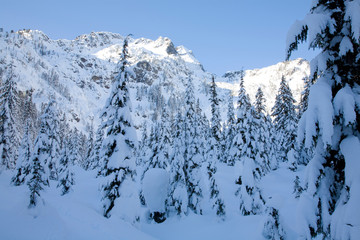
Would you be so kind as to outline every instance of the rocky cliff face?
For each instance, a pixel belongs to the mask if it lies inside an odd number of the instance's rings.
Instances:
[[[108,96],[112,81],[117,73],[117,63],[119,59],[124,37],[118,34],[103,32],[92,33],[80,36],[73,40],[51,40],[41,31],[26,30],[13,33],[0,33],[0,76],[4,76],[11,68],[15,75],[19,91],[33,90],[33,100],[40,113],[42,105],[51,99],[55,99],[65,114],[71,126],[86,132],[92,121],[97,125],[99,121],[98,116]],[[131,58],[130,63],[134,74],[129,84],[134,124],[138,129],[145,123],[151,124],[151,120],[156,119],[162,106],[169,107],[170,111],[174,112],[181,108],[185,84],[188,78],[193,78],[195,94],[206,114],[210,114],[210,105],[208,99],[208,87],[212,74],[206,71],[193,55],[191,51],[182,46],[175,47],[169,38],[160,37],[155,41],[143,38],[131,40],[129,45]],[[284,62],[267,68],[245,71],[245,86],[253,100],[257,88],[261,86],[264,90],[268,109],[272,107],[282,74],[289,80],[296,99],[298,100],[303,87],[302,79],[309,74],[309,64],[301,59],[289,62]],[[228,72],[222,77],[216,78],[220,96],[225,99],[222,103],[221,109],[225,116],[227,101],[226,95],[230,91],[236,96],[239,83],[239,72]]]

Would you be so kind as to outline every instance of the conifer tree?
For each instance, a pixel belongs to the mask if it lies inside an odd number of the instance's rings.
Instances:
[[[277,140],[278,149],[277,153],[278,157],[281,161],[287,161],[287,155],[289,151],[295,147],[296,134],[297,124],[297,120],[294,103],[295,103],[291,90],[284,76],[282,76],[279,89],[276,98],[275,104],[272,109],[272,115],[274,118],[274,126],[277,132]]]
[[[236,182],[238,189],[236,193],[240,199],[240,210],[243,215],[253,215],[260,214],[264,210],[264,206],[265,202],[263,198],[259,187],[258,186],[258,182],[265,171],[263,166],[265,161],[259,152],[260,149],[258,145],[259,137],[258,138],[259,121],[256,117],[257,115],[254,107],[251,107],[249,111],[246,115],[246,120],[245,122],[247,127],[244,129],[243,136],[243,143],[241,151],[242,151],[241,156],[239,160],[240,167],[239,168],[239,176]]]
[[[268,207],[266,213],[267,211],[267,217],[265,222],[263,231],[263,235],[266,239],[277,240],[285,240],[286,238],[286,234],[282,226],[280,219],[279,212],[276,208],[270,207]]]
[[[41,126],[40,126],[42,130],[41,134],[43,134],[43,142],[46,136],[48,137],[48,141],[43,143],[46,149],[45,154],[47,155],[45,163],[49,171],[49,180],[58,180],[58,167],[61,151],[61,147],[60,149],[61,144],[60,137],[60,126],[59,117],[60,113],[58,109],[55,101],[51,101],[48,105],[41,119]]]
[[[189,203],[188,204],[189,208],[195,212],[201,214],[202,210],[201,202],[203,197],[202,190],[200,185],[201,175],[200,169],[203,161],[203,157],[200,153],[198,147],[198,134],[196,134],[195,109],[195,100],[193,88],[194,88],[191,77],[189,78],[187,83],[185,95],[185,104],[184,129],[185,135],[184,144],[185,148],[184,157],[185,163],[184,161],[186,183]]]
[[[295,194],[295,198],[299,198],[303,190],[303,189],[301,185],[299,176],[296,176],[294,182],[294,187],[293,194]]]
[[[14,169],[16,165],[16,162],[18,155],[17,149],[18,150],[20,143],[20,134],[22,133],[22,129],[20,129],[18,121],[20,120],[19,112],[19,107],[20,101],[18,95],[16,83],[16,77],[13,71],[11,64],[8,71],[7,71],[2,84],[0,88],[0,166],[6,169]]]
[[[217,95],[215,79],[213,75],[210,87],[210,100],[209,98],[211,105],[211,137],[215,140],[211,146],[208,147],[213,148],[214,153],[214,157],[218,160],[224,160],[222,159],[221,158],[222,154],[221,137],[221,118],[220,114],[219,107],[220,100]]]
[[[228,100],[227,119],[223,133],[223,140],[224,158],[224,162],[225,162],[229,165],[231,165],[231,161],[229,159],[229,154],[231,147],[233,138],[234,138],[236,132],[235,131],[235,123],[236,121],[235,116],[235,112],[233,100],[233,97],[230,92]]]
[[[267,114],[265,117],[265,124],[266,128],[268,131],[268,141],[266,145],[266,149],[265,151],[267,152],[269,159],[269,166],[271,170],[275,170],[278,168],[277,151],[278,148],[277,147],[276,137],[277,133],[273,125],[272,119],[271,119],[270,115]]]
[[[255,110],[255,108],[251,106],[248,94],[246,92],[244,85],[244,76],[242,72],[241,77],[237,111],[236,134],[233,140],[230,152],[231,160],[236,164],[238,172],[238,177],[235,182],[238,186],[236,193],[240,200],[240,212],[244,215],[258,214],[262,213],[265,203],[258,186],[258,182],[264,171],[262,167],[264,160],[259,152],[258,145],[258,141],[262,139],[259,136],[259,115]]]
[[[93,119],[91,119],[91,123],[88,127],[89,136],[87,142],[85,150],[86,154],[84,161],[83,169],[88,170],[90,166],[92,150],[94,149],[95,145],[95,135],[94,128]]]
[[[305,77],[303,78],[304,84],[304,89],[301,94],[301,99],[299,105],[299,118],[301,117],[303,113],[307,110],[308,104],[308,99],[310,91],[310,88],[312,84],[312,82],[309,77]]]
[[[150,146],[148,133],[147,126],[146,122],[144,122],[142,128],[142,132],[141,141],[139,142],[137,152],[136,150],[137,156],[137,166],[140,167],[144,167],[145,163],[147,160],[149,153],[150,150],[149,147]]]
[[[355,239],[359,237],[358,223],[360,195],[357,193],[360,188],[360,180],[356,169],[359,169],[358,160],[360,146],[359,135],[359,121],[360,111],[356,103],[359,96],[359,73],[360,65],[359,52],[360,34],[358,17],[360,8],[359,1],[343,0],[330,0],[328,1],[314,1],[309,13],[303,21],[297,22],[289,32],[288,43],[288,57],[297,47],[300,42],[308,41],[310,47],[320,49],[321,53],[317,56],[313,62],[311,71],[318,74],[319,78],[310,88],[308,106],[299,123],[299,142],[305,141],[305,147],[315,146],[315,154],[307,165],[304,183],[305,188],[300,197],[300,201],[308,214],[297,216],[298,219],[304,219],[303,229],[299,234],[302,239]],[[318,21],[312,21],[315,17]]]
[[[28,187],[30,191],[30,199],[29,208],[34,207],[37,205],[40,199],[41,195],[41,191],[43,191],[45,187],[49,186],[49,182],[45,174],[45,170],[43,166],[44,162],[41,158],[41,156],[39,153],[42,150],[38,149],[40,148],[35,148],[39,150],[40,150],[38,153],[35,153],[31,161],[31,163],[29,169],[29,179],[27,182]]]
[[[208,164],[207,169],[208,177],[210,188],[210,199],[212,206],[212,207],[215,211],[217,216],[221,217],[219,218],[224,218],[226,213],[225,209],[225,205],[223,199],[221,198],[219,189],[215,176],[217,170],[216,165],[215,159],[213,158],[208,160]]]
[[[196,138],[195,140],[195,144],[198,154],[202,157],[201,161],[206,161],[206,155],[208,151],[208,146],[206,146],[207,142],[207,139],[209,139],[211,128],[210,130],[209,122],[205,115],[202,111],[200,105],[200,101],[198,98],[196,101],[195,109],[195,113],[194,117],[195,121],[195,134]]]
[[[154,124],[151,130],[148,149],[149,148],[151,149],[151,153],[147,162],[148,162],[145,172],[150,168],[157,168],[168,169],[170,161],[171,151],[170,153],[171,146],[170,121],[170,117],[165,108],[162,110],[160,122]]]
[[[236,135],[234,137],[229,151],[228,162],[229,165],[235,165],[235,162],[240,160],[243,155],[245,150],[244,145],[246,140],[245,137],[246,128],[248,127],[247,120],[247,115],[249,115],[250,108],[251,106],[249,97],[245,90],[244,83],[244,74],[242,71],[240,82],[240,87],[237,105],[237,120],[235,126]]]
[[[30,138],[32,142],[34,142],[38,131],[38,124],[39,126],[38,119],[38,114],[35,103],[34,103],[32,99],[33,89],[29,89],[31,90],[26,91],[26,94],[23,106],[23,110],[22,112],[23,114],[22,118],[24,123],[28,123],[26,122],[30,120],[29,129]]]
[[[59,181],[57,187],[60,187],[62,192],[61,191],[61,195],[64,195],[70,192],[75,182],[74,172],[72,170],[72,164],[68,149],[70,146],[70,144],[65,144],[62,149],[62,150],[59,162]],[[69,142],[69,141],[70,140],[66,141]]]
[[[30,202],[29,207],[35,207],[38,203],[39,199],[44,188],[49,186],[49,180],[57,180],[58,172],[58,165],[59,139],[59,135],[55,135],[58,133],[56,122],[57,116],[57,111],[55,102],[51,101],[47,106],[44,112],[41,116],[40,129],[34,144],[34,147],[31,158],[31,162],[29,168],[29,173],[27,184],[29,188],[30,192]]]
[[[110,213],[115,205],[115,200],[121,197],[121,185],[126,180],[133,181],[135,170],[134,148],[136,143],[136,134],[132,124],[129,105],[130,105],[127,86],[126,85],[129,80],[128,59],[128,37],[124,40],[119,73],[113,84],[112,89],[101,116],[102,120],[102,123],[100,127],[105,133],[101,146],[100,159],[102,159],[102,165],[99,174],[107,180],[103,185],[101,189],[103,196],[103,202],[104,216],[108,218],[112,215]]]
[[[173,150],[170,163],[170,186],[169,195],[167,203],[167,208],[171,211],[175,211],[176,215],[181,215],[188,214],[188,197],[186,181],[185,164],[185,141],[184,120],[180,110],[175,117],[172,125],[173,133],[172,137],[173,141]]]
[[[68,141],[67,142],[68,152],[67,154],[70,160],[71,164],[76,165],[81,165],[82,161],[81,150],[82,140],[81,142],[81,137],[80,133],[77,128],[75,128],[71,130],[70,129]]]
[[[210,134],[207,138],[207,149],[208,147],[207,156],[207,172],[210,189],[210,200],[213,208],[216,212],[217,216],[224,218],[225,214],[225,206],[224,202],[220,196],[220,192],[217,183],[215,174],[216,174],[217,169],[216,165],[219,160],[223,160],[222,155],[221,135],[220,128],[219,100],[216,91],[216,87],[213,76],[210,90],[211,114],[211,127]],[[199,113],[195,116],[201,117],[201,112],[199,109]]]
[[[26,176],[28,176],[30,168],[31,160],[31,156],[33,148],[33,143],[31,137],[31,124],[32,124],[30,119],[29,118],[26,122],[25,126],[24,135],[19,150],[19,156],[16,165],[16,174],[12,179],[13,185],[17,186],[21,185],[26,182]]]
[[[266,108],[264,95],[260,86],[257,91],[254,106],[254,110],[252,115],[254,119],[254,134],[256,147],[255,148],[257,152],[255,158],[260,168],[260,172],[262,176],[268,172],[271,168],[270,164],[272,151],[271,148],[273,147],[271,143],[271,125],[268,124],[267,121],[265,109]]]
[[[260,115],[264,115],[265,117],[265,104],[266,100],[265,100],[263,91],[262,91],[261,87],[259,87],[255,96],[255,105],[254,103],[255,110],[259,116],[260,118]]]
[[[104,136],[104,129],[103,129],[100,127],[99,126],[96,132],[96,138],[94,144],[94,148],[92,149],[91,150],[90,156],[87,165],[87,169],[88,169],[92,170],[100,167],[102,163],[101,160],[101,149]]]

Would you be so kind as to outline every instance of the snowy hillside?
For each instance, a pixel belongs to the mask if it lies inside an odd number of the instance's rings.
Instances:
[[[261,87],[264,93],[264,96],[266,100],[266,109],[269,114],[275,102],[275,97],[280,85],[280,81],[282,76],[286,78],[292,91],[297,104],[300,102],[301,93],[304,88],[304,83],[302,79],[309,76],[310,70],[309,62],[298,58],[297,60],[282,62],[275,65],[260,69],[248,70],[245,71],[244,82],[245,87],[252,101],[255,101],[255,95],[258,88]],[[231,90],[233,95],[237,96],[239,88],[240,75],[240,71],[228,72],[222,77],[217,79],[217,85],[222,88]]]
[[[33,88],[33,99],[40,113],[43,104],[54,98],[60,103],[69,123],[80,130],[86,133],[94,118],[94,126],[98,125],[98,113],[103,107],[108,96],[111,83],[118,70],[117,64],[121,50],[124,38],[118,34],[104,32],[92,33],[80,36],[73,40],[51,40],[43,32],[32,30],[25,30],[14,33],[2,33],[0,37],[0,75],[4,75],[8,70],[7,66],[12,65],[14,74],[18,77],[18,89],[25,91]],[[169,38],[160,37],[155,41],[143,38],[131,40],[129,44],[130,56],[129,60],[133,70],[132,81],[129,85],[134,125],[138,130],[144,122],[158,117],[159,104],[167,104],[173,111],[182,104],[186,79],[191,76],[194,83],[196,96],[200,99],[200,105],[208,116],[210,112],[208,90],[212,74],[205,71],[202,65],[196,60],[191,51],[182,46],[175,47]],[[288,61],[266,68],[246,71],[245,80],[245,85],[252,100],[258,87],[262,87],[264,91],[268,112],[273,105],[282,74],[290,82],[290,86],[297,101],[303,88],[303,78],[309,74],[309,67],[307,62],[302,60]],[[220,92],[220,97],[224,97],[227,90],[231,90],[235,97],[239,88],[239,74],[235,72],[230,72],[221,77],[216,78],[217,86],[225,90]],[[220,109],[224,116],[226,109],[225,99]]]

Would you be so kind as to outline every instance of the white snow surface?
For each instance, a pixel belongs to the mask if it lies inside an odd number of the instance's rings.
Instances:
[[[0,239],[60,239],[84,239],[88,240],[97,239],[137,239],[180,240],[187,239],[191,240],[204,239],[245,239],[264,240],[262,230],[266,215],[248,216],[242,216],[239,212],[239,199],[235,196],[236,186],[234,182],[236,173],[234,168],[219,163],[217,174],[218,184],[222,191],[222,196],[226,205],[226,219],[222,220],[212,214],[196,215],[190,212],[187,216],[168,218],[165,222],[160,224],[149,222],[143,218],[132,224],[124,220],[116,208],[126,208],[129,212],[139,207],[133,204],[116,202],[117,207],[113,209],[111,218],[107,219],[102,215],[101,194],[99,190],[99,179],[95,177],[97,172],[85,171],[80,168],[75,168],[76,184],[73,191],[64,196],[60,196],[60,189],[56,188],[56,182],[50,182],[50,188],[45,189],[42,195],[44,202],[33,209],[28,209],[29,198],[26,184],[19,187],[9,185],[13,173],[9,171],[3,171],[0,175],[0,224],[1,228]],[[265,200],[280,210],[280,216],[284,223],[284,227],[290,239],[296,239],[297,235],[293,217],[294,210],[297,205],[297,200],[291,195],[295,174],[282,165],[279,169],[265,176],[259,184]],[[167,177],[160,171],[156,171],[150,174],[150,179],[158,180]],[[156,182],[154,182],[150,188],[155,188]]]

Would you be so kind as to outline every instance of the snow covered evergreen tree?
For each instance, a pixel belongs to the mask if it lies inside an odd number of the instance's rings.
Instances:
[[[41,155],[41,148],[36,147],[37,151],[38,150],[37,154],[36,151],[31,161],[31,163],[29,169],[29,179],[27,182],[28,187],[30,191],[30,199],[29,208],[34,207],[37,205],[40,199],[41,195],[41,191],[43,191],[45,187],[49,186],[49,182],[44,168],[44,160]]]
[[[45,180],[58,180],[58,166],[61,152],[60,148],[59,125],[59,113],[55,101],[51,101],[46,107],[44,113],[40,116],[41,119],[39,132],[35,141],[31,159],[39,158],[39,163],[45,172]]]
[[[199,145],[199,135],[196,130],[196,121],[195,114],[196,116],[195,105],[194,88],[191,77],[189,78],[187,84],[185,94],[185,102],[184,125],[184,130],[185,134],[184,145],[185,146],[184,159],[185,176],[189,202],[187,206],[196,213],[202,214],[202,209],[201,202],[203,197],[201,185],[201,173],[200,169],[204,157],[201,153],[198,147]]]
[[[88,127],[89,136],[87,141],[85,151],[86,151],[86,155],[84,161],[83,168],[88,171],[91,164],[91,160],[92,152],[95,146],[95,132],[94,127],[93,120],[91,120],[91,124]]]
[[[217,215],[222,218],[225,216],[225,206],[224,202],[220,196],[220,192],[216,180],[215,175],[217,170],[216,166],[219,160],[224,161],[222,152],[223,152],[221,141],[222,137],[220,129],[220,124],[221,120],[220,117],[219,104],[220,100],[218,99],[214,77],[212,77],[212,81],[210,89],[211,115],[211,131],[208,137],[208,142],[207,146],[208,150],[207,155],[207,172],[210,189],[210,199],[213,209],[215,209]],[[201,118],[201,111],[196,115]]]
[[[211,134],[211,130],[210,128],[208,119],[202,111],[200,104],[200,100],[198,99],[196,100],[195,111],[195,117],[194,115],[195,121],[195,135],[197,139],[196,141],[197,143],[197,150],[202,157],[203,155],[202,161],[206,161],[206,155],[208,151],[208,147],[206,146],[207,142],[207,140]]]
[[[235,136],[235,121],[236,123],[235,116],[235,112],[233,100],[233,97],[230,92],[228,99],[227,117],[227,121],[226,121],[223,133],[223,143],[222,141],[224,152],[224,161],[229,165],[231,165],[229,159],[229,154],[234,136]]]
[[[301,97],[299,105],[299,118],[301,118],[302,114],[307,110],[308,104],[308,99],[310,91],[310,88],[312,84],[312,82],[309,77],[305,77],[304,79],[303,77],[304,83],[304,89],[301,94]]]
[[[237,111],[236,134],[233,140],[229,154],[231,158],[229,159],[235,164],[238,177],[235,182],[238,186],[236,193],[240,200],[240,210],[243,215],[258,214],[262,213],[264,206],[264,201],[257,183],[266,170],[266,160],[262,154],[265,150],[264,146],[258,146],[258,141],[262,141],[260,137],[259,115],[250,103],[249,97],[245,89],[244,84],[243,73],[241,77]]]
[[[169,195],[167,203],[169,211],[175,211],[176,215],[181,215],[188,214],[188,196],[186,184],[185,163],[185,157],[184,159],[185,151],[185,141],[184,120],[181,113],[179,112],[175,117],[172,125],[173,133],[172,137],[173,141],[173,150],[171,159],[170,164],[170,186]]]
[[[46,158],[46,164],[49,170],[49,179],[54,180],[58,180],[58,167],[61,151],[61,147],[60,149],[61,144],[60,137],[60,124],[59,119],[60,113],[55,102],[55,101],[50,102],[43,115],[41,119],[41,128],[46,132],[41,132],[44,136],[45,139],[45,135],[49,138],[46,144],[47,148],[46,154],[48,154]]]
[[[268,215],[264,225],[263,234],[263,235],[266,239],[277,240],[282,240],[286,239],[286,234],[284,230],[280,221],[279,212],[278,210],[272,207],[268,207],[267,209],[267,213]]]
[[[266,116],[265,108],[266,108],[264,95],[261,88],[259,87],[256,94],[255,98],[253,117],[256,119],[254,123],[255,125],[254,131],[256,148],[257,153],[255,158],[259,165],[261,174],[262,176],[266,174],[271,169],[271,165],[270,161],[273,159],[271,155],[273,151],[272,150],[273,146],[271,140],[271,125],[267,123],[268,120]]]
[[[147,125],[145,121],[142,126],[142,132],[141,139],[138,145],[138,148],[136,152],[137,156],[137,166],[140,167],[144,167],[148,157],[149,154],[150,156],[149,150],[150,152],[149,145],[149,138],[148,134]],[[144,172],[142,169],[141,172]]]
[[[82,145],[81,134],[77,128],[75,127],[74,129],[70,130],[68,139],[67,144],[68,149],[66,150],[68,151],[67,154],[70,160],[71,164],[76,165],[81,165],[81,164],[83,161],[83,157],[81,152],[82,150]]]
[[[32,154],[31,159],[27,184],[29,188],[30,192],[30,202],[29,207],[35,207],[38,203],[39,199],[44,188],[49,186],[49,180],[57,180],[58,174],[59,148],[60,144],[59,141],[59,137],[56,122],[57,124],[57,114],[56,103],[52,100],[47,106],[44,112],[41,116],[40,130],[35,141],[34,148]]]
[[[159,122],[155,123],[151,130],[148,148],[151,149],[151,153],[148,157],[147,161],[147,165],[145,169],[145,173],[149,168],[158,168],[167,169],[170,163],[171,149],[171,141],[172,141],[170,132],[171,122],[170,116],[168,114],[166,109],[164,108],[161,114],[161,118]]]
[[[315,152],[313,157],[307,165],[304,183],[306,187],[300,198],[301,207],[308,210],[297,218],[303,220],[298,234],[305,239],[355,239],[359,237],[360,233],[358,229],[360,212],[359,204],[360,200],[360,180],[358,172],[359,166],[358,156],[360,155],[359,126],[360,113],[359,108],[359,78],[360,60],[359,56],[360,30],[359,18],[360,2],[348,0],[331,0],[327,1],[313,1],[312,8],[304,20],[296,22],[288,33],[287,47],[289,56],[298,46],[300,42],[308,41],[311,48],[318,48],[322,51],[311,63],[311,73],[317,73],[319,77],[310,90],[308,106],[299,123],[298,141],[305,141],[305,148],[315,144]]]
[[[282,161],[287,161],[287,155],[290,150],[294,149],[295,145],[297,125],[297,118],[294,105],[295,101],[292,95],[291,90],[284,76],[282,76],[279,89],[276,98],[275,104],[272,109],[272,115],[274,118],[273,122],[277,133],[277,137],[276,139],[278,148],[277,152],[278,158]]]
[[[235,165],[235,162],[240,160],[243,155],[243,151],[245,150],[244,145],[246,140],[245,137],[245,133],[248,126],[247,121],[247,116],[249,113],[251,106],[249,97],[245,90],[244,83],[244,73],[242,72],[241,76],[239,93],[237,105],[237,120],[235,126],[236,135],[234,136],[228,155],[228,165]]]
[[[269,165],[271,170],[274,170],[278,168],[277,151],[276,133],[276,129],[274,128],[272,120],[270,116],[270,115],[267,114],[265,118],[265,122],[266,128],[268,131],[269,132],[268,141],[266,145],[266,151],[268,155],[269,159]]]
[[[265,202],[262,196],[260,188],[258,186],[258,182],[267,170],[267,163],[263,152],[265,148],[261,145],[262,141],[259,137],[259,119],[257,119],[257,115],[253,106],[246,115],[246,126],[243,137],[243,143],[241,151],[241,156],[237,168],[239,176],[236,182],[238,189],[236,193],[240,199],[240,210],[243,215],[261,214],[264,209]]]
[[[219,160],[223,161],[224,159],[222,158],[223,154],[222,155],[223,150],[221,144],[221,138],[222,140],[221,131],[221,119],[220,112],[219,108],[220,100],[217,95],[215,79],[213,75],[210,87],[210,100],[209,98],[211,105],[211,137],[215,140],[212,145],[208,147],[213,148],[214,156],[217,160],[218,161]]]
[[[212,206],[216,213],[216,215],[223,219],[224,219],[226,213],[225,208],[225,204],[222,198],[221,197],[220,192],[215,176],[217,170],[216,163],[215,159],[213,158],[208,160],[208,164],[207,169],[208,177],[210,188],[210,199]]]
[[[303,190],[303,188],[302,188],[299,176],[296,176],[294,182],[294,188],[293,193],[295,196],[295,198],[299,198]]]
[[[260,115],[258,116],[263,115],[265,116],[265,104],[266,100],[265,100],[263,91],[262,90],[260,86],[257,90],[255,97],[255,105],[254,103],[255,111]]]
[[[0,166],[6,169],[14,169],[16,165],[16,161],[18,156],[18,150],[20,143],[20,134],[23,132],[18,121],[22,120],[20,115],[19,117],[19,106],[20,102],[18,94],[15,80],[16,76],[13,71],[11,64],[9,69],[6,73],[0,88]]]
[[[94,144],[94,148],[92,149],[91,150],[90,156],[87,165],[87,169],[93,170],[101,166],[101,162],[102,163],[100,158],[101,156],[101,149],[104,136],[104,129],[103,129],[100,127],[99,126],[96,132],[96,138]]]
[[[121,185],[127,180],[132,182],[135,174],[135,166],[134,149],[136,142],[136,134],[132,124],[129,105],[130,103],[128,90],[126,85],[129,80],[128,57],[128,37],[124,41],[120,65],[120,71],[113,84],[112,89],[101,116],[102,122],[100,127],[105,133],[104,137],[101,144],[100,153],[100,157],[102,164],[100,171],[100,175],[105,178],[105,182],[102,186],[101,190],[103,195],[102,201],[103,201],[104,216],[108,218],[112,209],[115,205],[115,201],[122,196],[121,189]]]
[[[25,96],[23,102],[24,102],[22,106],[23,106],[21,110],[22,110],[22,121],[26,124],[30,119],[29,128],[30,126],[29,131],[30,137],[32,142],[34,142],[37,134],[39,125],[38,118],[39,118],[35,103],[33,101],[33,96],[32,98],[33,91],[32,89],[25,91]]]
[[[24,135],[19,150],[19,156],[16,165],[16,174],[12,179],[13,185],[17,186],[21,185],[26,182],[26,176],[28,176],[30,168],[31,160],[31,156],[33,148],[33,143],[31,137],[31,124],[32,124],[30,119],[29,118],[26,122],[25,126]]]
[[[65,143],[62,149],[60,158],[59,163],[59,181],[57,187],[60,187],[62,192],[61,191],[61,195],[64,195],[68,193],[72,190],[72,187],[75,183],[75,175],[72,169],[72,161],[70,157],[70,153],[69,149],[70,145],[68,142],[70,142],[70,140],[68,140],[66,145]]]

